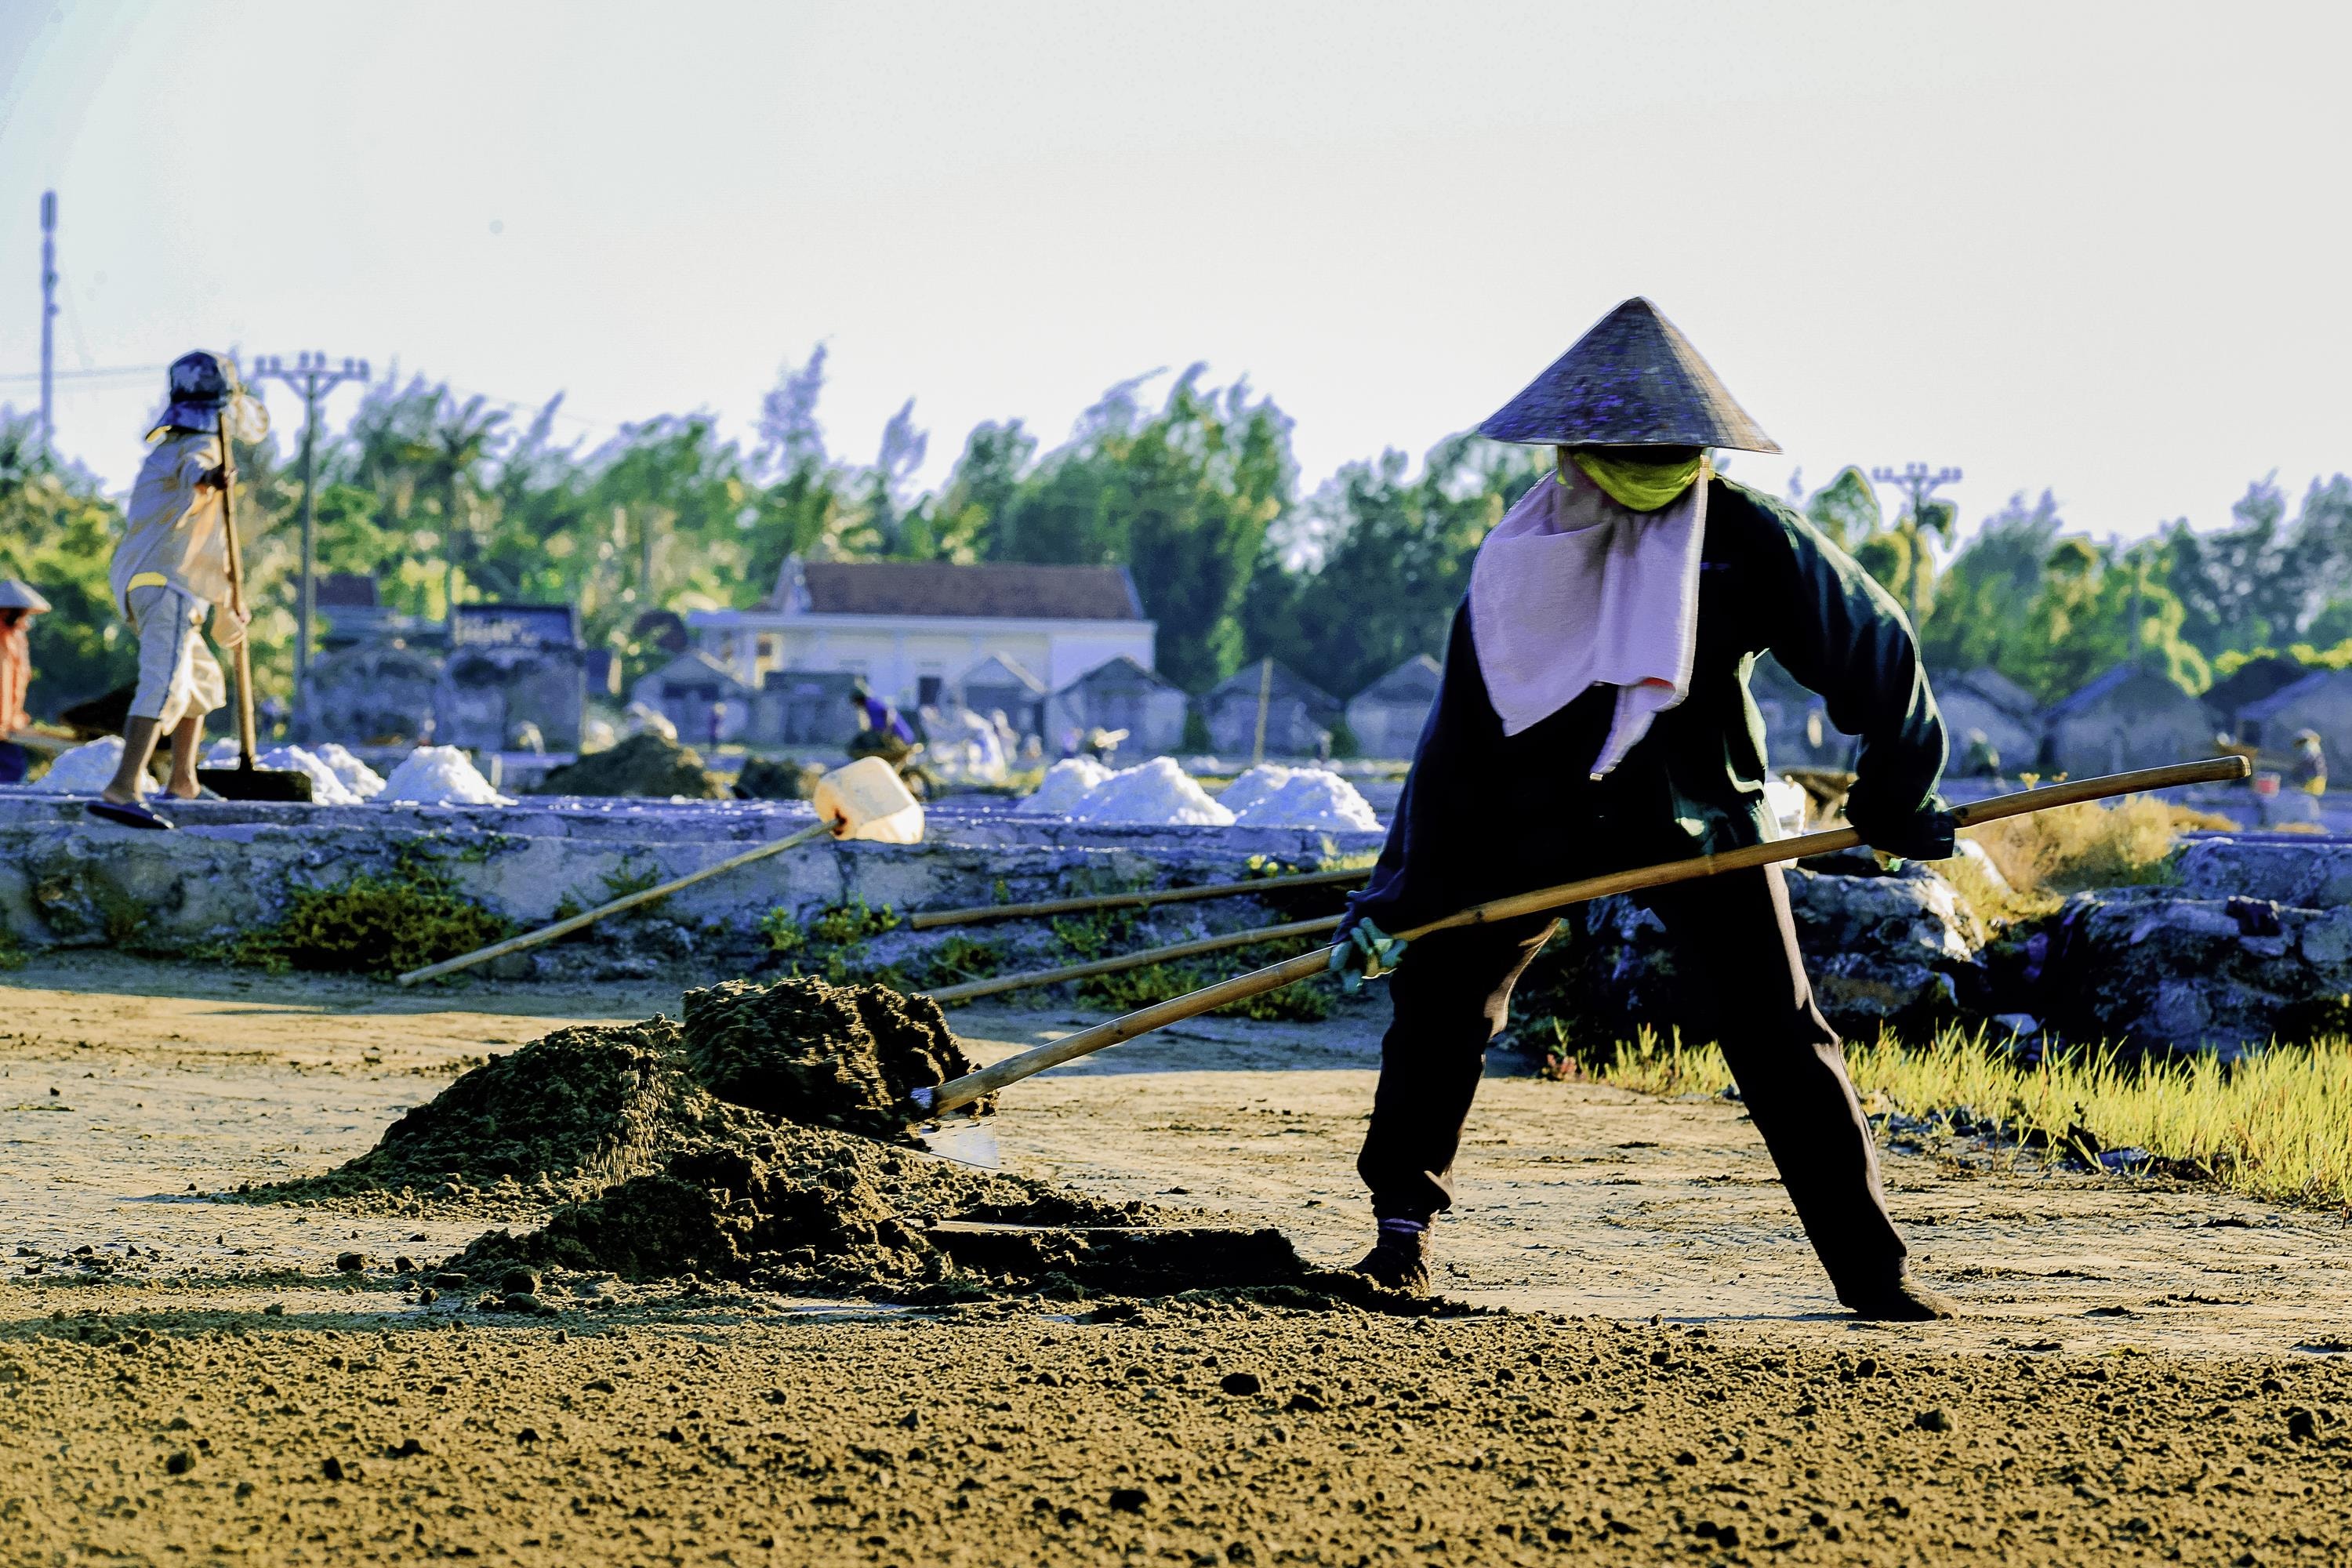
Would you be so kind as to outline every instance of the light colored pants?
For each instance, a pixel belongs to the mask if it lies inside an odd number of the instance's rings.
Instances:
[[[155,719],[161,731],[168,735],[186,718],[203,716],[226,705],[226,687],[223,670],[201,633],[210,605],[174,586],[134,588],[126,597],[131,624],[140,641],[139,682],[129,711],[132,717]]]

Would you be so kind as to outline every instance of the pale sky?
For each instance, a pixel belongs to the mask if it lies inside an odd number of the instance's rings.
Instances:
[[[1794,463],[1817,485],[1845,462],[1957,464],[1970,524],[2013,491],[2054,489],[2074,527],[2135,535],[2174,515],[2216,523],[2249,479],[2275,468],[2290,489],[2352,464],[2352,98],[2341,79],[2352,30],[2342,5],[624,5],[21,4],[0,10],[1,400],[37,402],[38,193],[60,192],[61,369],[160,365],[192,346],[363,356],[524,405],[565,391],[572,436],[664,412],[711,408],[741,437],[781,363],[827,342],[835,375],[822,412],[835,450],[870,458],[884,419],[911,394],[940,477],[975,420],[1020,416],[1050,442],[1112,381],[1200,359],[1272,395],[1292,416],[1306,482],[1391,444],[1417,454],[1489,413],[1623,296],[1646,293],[1685,330],[1788,456],[1734,458],[1733,474],[1778,489]],[[119,485],[129,479],[161,373],[59,384],[60,447]],[[280,389],[272,408],[289,435],[298,408]]]

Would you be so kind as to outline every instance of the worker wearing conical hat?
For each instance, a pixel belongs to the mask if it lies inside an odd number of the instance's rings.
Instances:
[[[1860,741],[1847,819],[1874,847],[1907,858],[1951,855],[1953,823],[1934,795],[1948,742],[1902,611],[1852,560],[1786,505],[1712,472],[1713,449],[1778,450],[1671,322],[1640,299],[1620,305],[1480,429],[1492,439],[1554,447],[1558,467],[1513,506],[1482,545],[1452,632],[1443,679],[1379,864],[1343,926],[1342,965],[1390,977],[1394,1012],[1360,1172],[1370,1189],[1380,1236],[1360,1269],[1396,1288],[1426,1289],[1431,1220],[1452,1203],[1454,1162],[1489,1042],[1503,1026],[1514,981],[1554,930],[1548,915],[1449,931],[1413,942],[1409,956],[1388,936],[1471,904],[1571,879],[1758,843],[1775,835],[1766,803],[1762,728],[1746,676],[1766,651],[1825,700],[1831,721]],[[1950,1304],[1906,1276],[1906,1249],[1886,1213],[1872,1138],[1845,1070],[1839,1038],[1813,1003],[1780,870],[1770,867],[1660,889],[1639,898],[1669,934],[1677,1022],[1687,1039],[1717,1041],[1840,1300],[1863,1315],[1900,1320],[1947,1316]]]

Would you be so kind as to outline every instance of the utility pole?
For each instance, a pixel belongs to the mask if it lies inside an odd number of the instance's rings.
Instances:
[[[40,209],[42,231],[42,294],[43,301],[40,348],[40,426],[43,454],[54,457],[55,438],[53,392],[54,364],[54,321],[58,310],[55,297],[58,275],[56,268],[55,238],[58,197],[53,190],[43,192]]]
[[[1942,486],[1960,482],[1964,472],[1954,466],[1932,470],[1924,463],[1911,462],[1898,471],[1883,466],[1873,469],[1870,477],[1874,483],[1896,486],[1908,492],[1915,548],[1921,553],[1913,559],[1909,607],[1916,632],[1926,615],[1926,590],[1925,552],[1927,549],[1926,507],[1934,498],[1934,491]]]
[[[297,388],[305,401],[305,416],[301,448],[302,497],[300,561],[297,605],[298,632],[294,660],[295,688],[294,735],[309,739],[305,722],[308,706],[307,679],[315,616],[316,538],[315,506],[315,453],[320,400],[346,380],[366,381],[370,374],[366,360],[342,359],[340,367],[331,367],[324,353],[301,353],[290,370],[278,356],[266,356],[255,362],[256,379],[278,378]]]

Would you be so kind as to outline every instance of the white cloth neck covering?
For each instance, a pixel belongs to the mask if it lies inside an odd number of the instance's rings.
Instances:
[[[1622,508],[1580,474],[1546,478],[1518,500],[1482,543],[1473,566],[1468,595],[1474,645],[1488,694],[1507,735],[1521,733],[1599,684],[1619,689],[1612,728],[1591,771],[1596,780],[1612,770],[1648,730],[1654,717],[1686,698],[1693,665],[1709,465],[1684,495],[1654,513]]]

